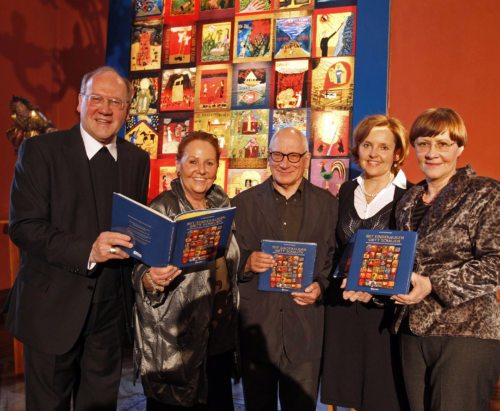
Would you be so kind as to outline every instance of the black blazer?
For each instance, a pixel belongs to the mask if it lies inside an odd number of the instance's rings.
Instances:
[[[89,309],[96,279],[87,268],[91,247],[99,233],[97,218],[97,205],[94,199],[89,164],[78,124],[69,130],[52,133],[27,140],[20,147],[11,193],[9,233],[13,242],[21,249],[20,269],[7,302],[7,329],[20,340],[41,351],[52,354],[63,354],[73,346],[81,331]],[[149,159],[146,153],[122,139],[117,138],[119,192],[142,202],[146,201],[149,172]],[[121,264],[128,285],[130,281],[131,260]]]
[[[266,357],[273,363],[277,362],[284,346],[290,361],[316,360],[320,358],[323,335],[323,306],[319,304],[300,306],[296,304],[288,293],[257,292],[258,274],[252,275],[248,278],[244,277],[239,286],[240,296],[240,312],[241,346],[248,353],[256,355],[260,361],[265,361]],[[337,199],[328,192],[305,181],[303,186],[304,206],[303,223],[296,241],[318,243],[314,277],[323,288],[327,283],[327,278],[331,271],[333,255],[335,250],[335,229],[337,221],[338,205]],[[236,236],[241,252],[241,259],[243,266],[252,251],[261,250],[261,239],[271,239],[280,240],[280,231],[271,179],[238,195],[232,202],[236,209]]]

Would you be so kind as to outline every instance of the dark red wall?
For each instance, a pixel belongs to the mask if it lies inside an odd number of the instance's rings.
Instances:
[[[32,1],[0,1],[0,157],[0,220],[8,219],[9,193],[15,158],[12,148],[5,137],[5,132],[12,124],[10,117],[9,102],[12,95],[20,95],[37,104],[46,115],[60,128],[66,128],[78,122],[76,107],[80,79],[83,73],[105,62],[106,33],[108,12],[108,2],[101,0],[50,0]],[[0,236],[0,290],[8,287],[8,240],[3,227]]]

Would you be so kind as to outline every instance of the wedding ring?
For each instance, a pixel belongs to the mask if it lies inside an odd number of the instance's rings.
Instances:
[[[109,253],[114,254],[116,254],[117,250],[115,247],[110,247],[109,252]]]

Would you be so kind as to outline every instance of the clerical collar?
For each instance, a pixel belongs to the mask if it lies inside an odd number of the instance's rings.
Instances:
[[[117,153],[116,136],[110,144],[104,145],[96,140],[90,134],[86,132],[80,123],[80,130],[83,141],[85,146],[86,154],[89,160],[92,159],[95,154],[104,146],[108,149],[113,158],[117,161],[118,155]]]

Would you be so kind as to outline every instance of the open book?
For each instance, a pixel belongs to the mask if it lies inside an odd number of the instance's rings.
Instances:
[[[262,240],[260,249],[264,252],[272,255],[275,261],[275,266],[259,275],[259,281],[258,290],[262,291],[285,292],[303,292],[305,288],[312,283],[315,263],[317,243],[291,242],[268,240]]]
[[[190,211],[180,214],[173,220],[159,212],[119,193],[113,193],[112,230],[129,235],[132,239],[133,249],[122,249],[133,257],[150,266],[160,266],[173,265],[179,267],[187,267],[205,263],[218,258],[224,256],[227,248],[235,211],[234,207]]]

